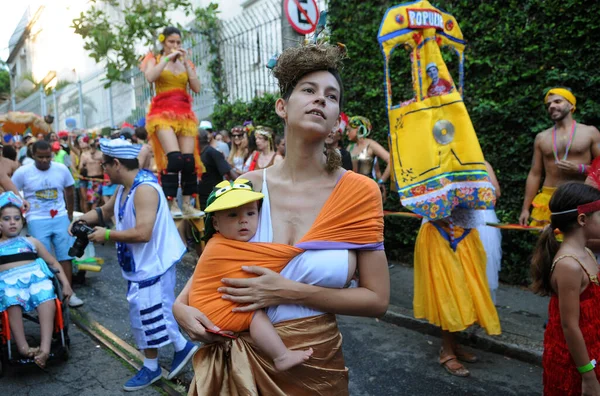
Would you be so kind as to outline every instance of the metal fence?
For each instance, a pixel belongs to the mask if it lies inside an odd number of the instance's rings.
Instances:
[[[220,42],[220,53],[224,68],[224,78],[229,99],[238,99],[246,102],[257,96],[277,92],[277,85],[276,81],[266,66],[272,56],[282,51],[281,21],[282,17],[281,2],[276,0],[262,1],[259,6],[252,7],[246,10],[239,16],[230,21],[222,23]]]
[[[109,88],[104,88],[105,71],[99,72],[81,81],[76,82],[46,96],[43,89],[16,103],[14,94],[10,101],[0,104],[0,114],[5,113],[9,110],[31,112],[42,115],[49,114],[54,115],[54,130],[64,129],[66,118],[75,118],[78,128],[98,128],[119,125],[126,121],[134,123],[146,114],[152,97],[152,88],[140,71],[136,70],[129,73],[125,83],[115,83]],[[231,20],[222,22],[219,40],[220,55],[223,63],[223,75],[225,96],[229,102],[240,100],[247,102],[255,97],[277,92],[277,83],[266,65],[272,56],[281,52],[283,41],[291,38],[282,37],[282,8],[280,0],[264,0],[245,10],[240,16]],[[193,93],[193,109],[200,120],[209,118],[215,103],[215,96],[212,90],[211,77],[208,65],[212,57],[203,36],[198,33],[189,37],[188,46],[191,50],[191,59],[196,66],[201,83],[201,92],[197,94]],[[324,7],[325,1],[319,1],[319,6]],[[299,40],[297,36],[292,40]]]

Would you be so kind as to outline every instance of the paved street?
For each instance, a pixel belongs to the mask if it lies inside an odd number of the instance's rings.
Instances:
[[[536,395],[541,393],[541,368],[491,353],[478,352],[482,362],[469,365],[473,377],[464,379],[450,376],[437,364],[437,352],[439,348],[439,339],[370,318],[343,317],[339,318],[341,330],[344,336],[344,351],[347,365],[350,369],[350,394],[359,396],[382,395]],[[31,395],[111,395],[120,394],[121,385],[133,373],[116,356],[101,348],[89,337],[72,326],[72,359],[67,363],[55,362],[46,374],[34,367],[9,373],[0,381],[0,394]],[[112,246],[98,246],[97,255],[105,258],[106,262],[101,273],[87,273],[87,284],[76,288],[77,294],[87,302],[82,309],[89,317],[97,321],[128,343],[133,344],[127,317],[127,306],[125,298],[126,282],[122,279]],[[186,256],[186,260],[178,269],[178,286],[179,290],[191,274],[195,263],[191,256]],[[160,357],[162,366],[168,369],[173,352],[171,348],[163,348]],[[136,393],[142,395],[157,394],[159,389],[153,388]],[[191,367],[179,379],[186,383],[191,377]]]
[[[96,396],[122,395],[131,394],[122,390],[122,385],[133,373],[128,367],[109,351],[103,349],[86,334],[72,324],[70,328],[71,346],[71,355],[68,362],[56,361],[50,362],[45,372],[35,366],[26,366],[11,368],[0,380],[0,395],[29,396],[77,396],[81,395]],[[138,394],[151,395],[161,395],[157,388],[149,388]]]

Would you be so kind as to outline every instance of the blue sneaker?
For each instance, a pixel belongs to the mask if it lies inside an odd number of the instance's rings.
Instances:
[[[125,391],[134,391],[142,389],[148,386],[161,379],[162,374],[160,365],[155,372],[146,367],[144,365],[140,370],[134,377],[127,381],[123,387]]]
[[[198,346],[188,341],[184,349],[178,352],[175,352],[170,372],[166,379],[170,380],[173,379],[185,366],[199,348]]]

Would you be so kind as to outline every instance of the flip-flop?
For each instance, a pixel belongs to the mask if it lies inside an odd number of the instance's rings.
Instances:
[[[465,351],[460,348],[456,347],[455,350],[456,356],[460,361],[468,363],[475,363],[479,361],[478,357],[474,354]]]
[[[440,357],[439,362],[445,369],[449,374],[459,377],[468,377],[471,373],[460,363],[455,355],[448,355],[444,357]],[[455,361],[461,366],[454,369],[450,368],[448,362]]]

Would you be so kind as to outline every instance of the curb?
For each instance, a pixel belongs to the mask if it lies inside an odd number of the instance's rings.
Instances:
[[[542,351],[526,347],[500,339],[500,338],[472,331],[465,330],[455,334],[462,345],[463,344],[482,350],[491,352],[532,364],[542,366]],[[401,307],[390,304],[386,314],[380,319],[386,322],[412,330],[437,337],[441,337],[441,329],[438,327],[424,320],[414,318],[411,311]]]
[[[83,311],[70,311],[72,323],[93,340],[99,343],[106,349],[116,355],[116,357],[136,371],[140,369],[143,365],[144,355],[139,351],[124,341],[90,317],[87,312]],[[185,389],[183,392],[175,386],[172,380],[167,380],[168,371],[161,367],[162,375],[159,381],[153,383],[152,385],[160,389],[162,393],[171,396],[182,396],[186,395]],[[189,383],[181,381],[185,388],[189,388]]]

